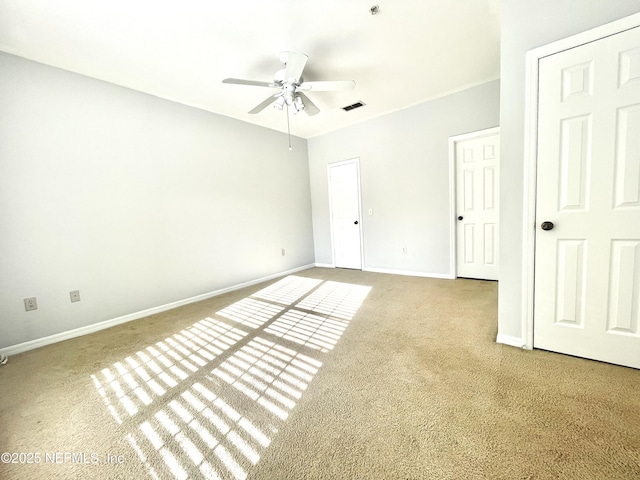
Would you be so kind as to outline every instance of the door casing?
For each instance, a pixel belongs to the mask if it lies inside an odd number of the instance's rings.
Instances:
[[[500,126],[490,128],[454,136],[449,138],[449,187],[450,197],[449,201],[450,223],[450,271],[453,278],[457,278],[457,183],[456,158],[456,144],[466,140],[498,134],[500,133]]]
[[[522,284],[522,328],[524,344],[522,348],[533,349],[534,311],[535,237],[536,192],[537,163],[539,60],[544,57],[591,42],[640,26],[640,12],[609,23],[537,48],[527,52],[526,61],[525,107],[524,170],[525,176],[524,181],[523,212],[524,224]]]
[[[335,247],[333,213],[331,195],[331,183],[330,176],[331,168],[353,163],[356,165],[357,177],[357,189],[358,207],[359,223],[358,223],[360,243],[360,256],[361,270],[364,270],[365,265],[364,260],[364,249],[362,220],[362,201],[361,192],[360,169],[360,160],[358,157],[346,160],[330,163],[327,166],[327,184],[329,199],[329,213],[330,225],[331,243],[332,265],[335,269],[336,265],[335,260]]]

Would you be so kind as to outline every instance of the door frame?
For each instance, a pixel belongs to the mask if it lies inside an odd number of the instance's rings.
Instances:
[[[360,258],[361,266],[360,270],[364,271],[365,267],[364,258],[364,247],[362,217],[363,219],[362,210],[361,185],[360,170],[360,157],[356,157],[350,159],[334,162],[327,164],[327,181],[329,212],[330,228],[331,244],[332,267],[336,269],[335,258],[335,251],[334,228],[331,189],[331,184],[330,173],[332,168],[354,163],[356,166],[358,209],[359,220],[358,222],[360,245]]]
[[[489,136],[496,134],[500,134],[500,126],[489,128],[449,137],[448,143],[449,145],[449,190],[450,194],[449,201],[449,215],[450,219],[449,226],[450,231],[449,235],[450,251],[450,266],[451,278],[458,278],[457,265],[457,195],[457,172],[456,165],[457,161],[456,154],[456,147],[458,142]],[[500,159],[497,164],[500,165]]]
[[[534,324],[535,231],[537,163],[538,117],[539,62],[542,58],[617,34],[640,26],[640,12],[531,50],[526,53],[525,101],[524,160],[523,207],[523,256],[522,273],[522,328],[524,344],[522,348],[533,349]]]

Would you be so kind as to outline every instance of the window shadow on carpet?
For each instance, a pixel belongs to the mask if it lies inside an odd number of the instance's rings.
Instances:
[[[334,348],[372,287],[291,275],[201,320],[163,340],[136,352],[90,376],[98,393],[117,424],[126,431],[126,438],[152,478],[169,478],[246,479],[287,420],[314,377],[323,366],[323,356]]]

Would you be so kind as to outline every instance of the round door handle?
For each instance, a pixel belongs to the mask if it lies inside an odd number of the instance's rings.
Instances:
[[[554,228],[554,224],[552,222],[546,221],[541,223],[541,228],[546,231],[552,230]]]
[[[458,216],[457,219],[461,221],[462,219],[463,221],[463,216]]]
[[[358,225],[359,222],[357,220],[353,222],[355,223],[353,224]]]

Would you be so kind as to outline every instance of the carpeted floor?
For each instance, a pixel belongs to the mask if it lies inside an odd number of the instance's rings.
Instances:
[[[11,357],[0,369],[0,452],[16,452],[2,457],[0,479],[90,479],[199,478],[244,479],[640,479],[640,371],[541,351],[525,351],[495,343],[497,316],[497,283],[459,279],[454,281],[316,268],[275,281],[231,293],[86,336]]]

